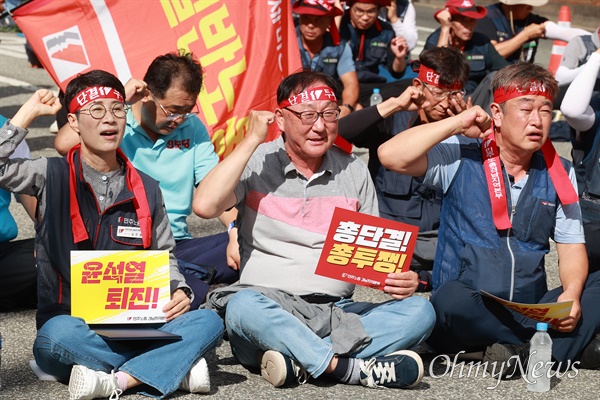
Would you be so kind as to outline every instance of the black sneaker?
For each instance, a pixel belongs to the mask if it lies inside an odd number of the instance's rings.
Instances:
[[[422,360],[418,354],[409,350],[401,350],[385,356],[373,358],[369,360],[360,360],[360,383],[364,386],[372,388],[409,388],[418,384],[422,379],[424,372]]]
[[[529,356],[529,342],[520,345],[496,343],[487,347],[483,358],[483,362],[488,373],[496,380],[499,375],[502,380],[509,379],[515,377],[519,377],[527,371],[527,363]]]
[[[275,387],[288,386],[296,383],[303,384],[308,380],[309,375],[305,369],[299,364],[293,360],[279,352],[273,350],[265,351],[260,358],[260,362],[261,376]]]
[[[583,352],[581,358],[581,362],[580,367],[584,369],[600,369],[600,334],[597,334],[593,340],[586,347]]]

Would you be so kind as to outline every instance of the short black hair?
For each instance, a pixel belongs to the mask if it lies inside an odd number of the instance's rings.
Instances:
[[[182,49],[178,52],[169,53],[156,57],[149,66],[143,79],[147,84],[150,91],[159,98],[164,98],[168,89],[177,84],[188,93],[197,97],[202,89],[203,79],[203,69],[198,59],[191,53]]]
[[[336,91],[336,82],[334,78],[327,74],[308,69],[303,69],[288,76],[281,81],[277,90],[277,102],[278,104],[292,96],[300,93],[309,87],[314,85],[316,83],[320,83],[330,88],[334,91]]]
[[[123,85],[117,77],[111,73],[101,70],[93,70],[86,73],[78,75],[69,82],[65,90],[64,103],[69,106],[74,97],[80,92],[88,87],[97,86],[105,86],[110,87],[118,91],[123,97],[125,100],[125,90]]]
[[[435,47],[422,52],[419,57],[419,63],[430,68],[440,75],[439,83],[444,86],[453,86],[456,82],[460,82],[464,86],[469,77],[470,71],[470,67],[464,55],[458,51],[448,47]]]

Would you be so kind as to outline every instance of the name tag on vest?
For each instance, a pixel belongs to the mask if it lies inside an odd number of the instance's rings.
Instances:
[[[137,227],[118,226],[117,229],[117,237],[138,238],[142,238],[141,229]]]
[[[483,61],[485,58],[485,56],[483,55],[466,55],[466,60],[469,61]]]

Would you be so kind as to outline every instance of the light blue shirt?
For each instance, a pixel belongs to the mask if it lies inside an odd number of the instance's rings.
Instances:
[[[158,181],[164,200],[173,233],[176,240],[191,238],[186,219],[191,213],[194,189],[213,167],[217,165],[219,160],[205,126],[195,115],[191,117],[183,123],[169,135],[161,135],[156,142],[152,141],[144,130],[135,119],[129,110],[127,117],[127,126],[121,147],[123,151],[135,167]]]
[[[445,194],[454,178],[460,165],[461,152],[459,144],[461,140],[455,135],[432,148],[427,154],[428,162],[428,167],[425,179],[425,183],[441,188]],[[566,205],[558,204],[556,216],[554,239],[557,243],[585,243],[580,207],[578,201],[577,203]],[[530,175],[526,175],[525,177],[511,186],[511,200],[512,204],[517,204],[521,191],[524,187]],[[575,173],[572,165],[568,171],[569,177],[577,193],[577,185]]]

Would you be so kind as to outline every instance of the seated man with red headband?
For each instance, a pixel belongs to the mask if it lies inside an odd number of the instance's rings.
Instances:
[[[390,6],[390,0],[350,0],[346,1],[348,7],[340,23],[340,37],[350,44],[360,86],[359,103],[365,107],[370,105],[369,99],[374,89],[378,88],[384,100],[399,94],[410,85],[410,79],[403,79],[407,65],[408,44],[404,37],[396,35],[391,24],[378,18],[380,8]]]
[[[528,354],[528,341],[536,331],[536,321],[508,309],[491,299],[480,294],[481,289],[504,299],[522,303],[573,301],[570,315],[553,323],[549,331],[553,341],[552,356],[562,369],[569,368],[579,359],[600,326],[600,271],[589,274],[580,207],[578,201],[575,174],[571,163],[558,157],[548,137],[552,116],[552,101],[558,86],[552,74],[541,66],[522,63],[508,66],[499,71],[492,82],[494,101],[491,105],[492,118],[479,107],[471,108],[454,117],[408,130],[385,143],[379,148],[379,157],[385,167],[401,173],[425,177],[424,182],[438,187],[444,192],[438,247],[434,264],[434,292],[431,301],[436,311],[436,327],[428,342],[440,351],[453,353],[486,350],[484,360],[490,373],[495,376],[508,377],[519,374]],[[550,237],[556,242],[561,286],[551,290],[547,288],[544,258],[550,250]]]
[[[399,174],[382,167],[377,156],[377,148],[383,143],[411,127],[426,124],[444,119],[459,113],[468,107],[463,87],[469,76],[469,64],[460,52],[447,47],[435,47],[421,53],[413,68],[418,71],[418,77],[412,80],[412,85],[397,97],[393,97],[377,105],[360,110],[340,121],[340,132],[343,137],[357,146],[369,149],[369,169],[376,187],[380,216],[401,222],[419,226],[419,233],[411,264],[411,268],[419,274],[419,291],[431,291],[431,278],[427,271],[432,269],[436,248],[442,198],[442,192],[424,183],[422,178]]]
[[[361,384],[368,387],[406,388],[416,385],[423,377],[423,365],[419,355],[407,349],[425,340],[433,326],[433,308],[425,298],[412,296],[417,286],[417,274],[411,271],[387,274],[384,291],[390,295],[390,300],[380,304],[352,302],[354,285],[314,274],[334,210],[338,207],[372,215],[378,215],[377,199],[366,167],[360,159],[333,146],[338,130],[339,109],[333,88],[336,82],[328,75],[307,70],[287,76],[280,84],[277,92],[278,108],[274,111],[251,112],[246,137],[225,160],[215,167],[201,183],[194,199],[194,211],[202,217],[209,218],[235,206],[238,210],[241,269],[240,283],[213,291],[206,302],[223,314],[233,354],[246,367],[261,367],[262,376],[277,388],[295,382],[304,383],[309,375],[316,378],[325,374],[346,384]],[[269,124],[275,122],[283,133],[277,140],[263,144]]]
[[[65,99],[69,107],[69,125],[81,138],[81,144],[73,147],[66,158],[9,159],[10,155],[27,134],[27,126],[38,116],[55,114],[61,107],[59,100],[45,89],[38,90],[0,130],[0,188],[13,192],[35,196],[38,201],[35,248],[38,271],[38,307],[36,316],[37,334],[32,351],[38,365],[44,372],[69,382],[70,399],[118,398],[123,391],[128,390],[163,398],[179,388],[191,392],[206,392],[210,390],[207,367],[203,355],[221,341],[223,324],[216,314],[207,310],[190,310],[192,293],[179,271],[173,252],[175,244],[159,187],[156,181],[135,169],[119,147],[125,131],[127,107],[124,101],[125,91],[120,81],[113,75],[105,71],[95,70],[73,78],[66,88]],[[157,328],[181,336],[181,340],[141,347],[137,341],[127,341],[116,344],[99,336],[80,318],[71,316],[71,281],[70,250],[140,250],[169,250],[171,300],[163,307],[166,322]],[[127,234],[116,232],[124,220],[133,221]]]

